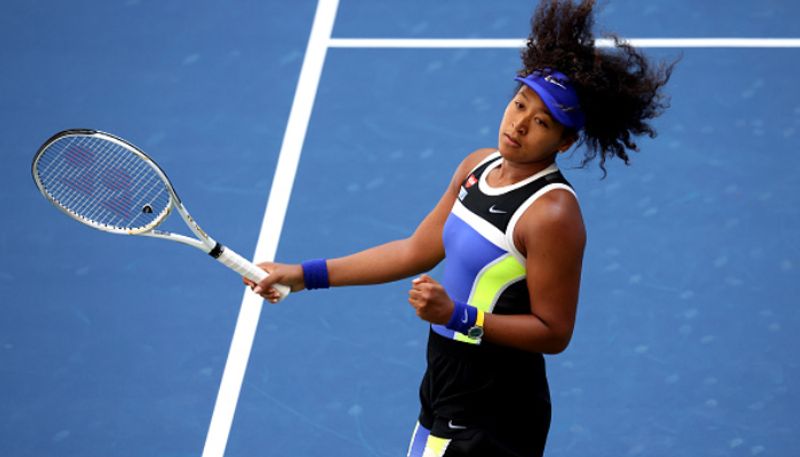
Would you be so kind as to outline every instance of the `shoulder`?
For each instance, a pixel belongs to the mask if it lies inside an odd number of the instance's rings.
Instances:
[[[515,229],[514,238],[523,255],[533,243],[545,243],[552,241],[565,247],[569,245],[582,250],[586,241],[586,233],[583,219],[579,204],[574,194],[568,190],[558,188],[547,192],[542,195],[523,213]]]
[[[498,151],[496,148],[484,148],[473,151],[462,160],[457,169],[455,174],[454,179],[460,182],[466,179],[468,173],[478,166],[480,163],[490,155]]]
[[[585,232],[580,206],[574,194],[566,189],[558,188],[546,192],[531,205],[522,217],[529,227],[545,230],[552,230],[572,232]]]
[[[476,167],[480,162],[493,153],[496,152],[496,149],[490,148],[483,148],[474,151],[464,158],[459,164],[452,177],[449,187],[449,192],[453,193],[453,195],[458,195],[458,190],[462,183],[467,177],[468,173]]]
[[[463,166],[468,166],[469,170],[473,169],[476,166],[487,157],[493,153],[497,152],[497,148],[482,148],[474,151],[464,158],[461,164]]]

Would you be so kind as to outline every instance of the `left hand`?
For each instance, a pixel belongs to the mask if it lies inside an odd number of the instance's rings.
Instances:
[[[412,287],[409,293],[408,301],[416,310],[416,314],[424,320],[434,324],[447,324],[449,321],[453,312],[454,304],[446,292],[443,286],[427,275],[424,274],[412,281]]]

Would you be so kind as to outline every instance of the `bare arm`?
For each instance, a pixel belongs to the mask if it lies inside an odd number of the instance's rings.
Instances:
[[[484,326],[485,340],[534,352],[558,353],[566,349],[572,335],[576,316],[583,256],[586,239],[585,229],[577,202],[571,193],[561,190],[555,190],[544,195],[527,211],[518,224],[515,231],[515,243],[526,257],[526,279],[530,295],[531,315],[487,315]]]
[[[347,256],[327,260],[330,286],[362,285],[387,282],[406,278],[431,269],[444,258],[444,249],[442,239],[442,230],[458,194],[461,182],[465,179],[468,172],[493,150],[483,149],[470,154],[460,165],[454,174],[446,191],[432,211],[426,216],[410,237],[377,246]],[[261,265],[272,274],[259,284],[257,292],[272,301],[274,294],[269,294],[269,287],[277,282],[290,286],[294,290],[301,290],[304,286],[300,265],[286,265],[265,263]]]

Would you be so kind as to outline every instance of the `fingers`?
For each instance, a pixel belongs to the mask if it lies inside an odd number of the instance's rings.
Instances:
[[[274,275],[275,264],[271,262],[263,262],[256,265],[270,274],[265,279],[257,283],[247,278],[243,278],[243,283],[252,289],[254,293],[259,295],[272,303],[277,303],[281,298],[280,292],[272,286],[280,279]]]
[[[271,274],[266,278],[257,284],[254,284],[253,291],[258,294],[260,294],[264,291],[266,291],[272,288],[272,285],[278,282],[276,275]]]
[[[421,293],[425,299],[430,299],[434,292],[439,289],[443,289],[441,285],[434,280],[429,276],[424,274],[412,280],[412,291],[417,291]]]
[[[412,286],[408,293],[408,302],[415,310],[417,315],[424,320],[432,323],[441,324],[447,323],[450,318],[454,306],[444,287],[429,276],[424,274],[419,277],[412,280]]]
[[[253,287],[253,292],[262,295],[262,292],[274,290],[272,286],[278,283],[282,283],[281,280],[284,279],[284,275],[280,270],[280,265],[270,262],[264,262],[257,264],[260,268],[268,273],[267,277],[263,279]]]
[[[277,289],[271,287],[263,294],[260,295],[268,301],[273,304],[277,303],[283,298],[281,294]]]
[[[258,283],[256,284],[252,284],[251,287],[255,293],[260,294],[264,291],[266,291],[272,287],[272,285],[279,281],[277,276],[275,273],[276,265],[271,262],[264,262],[256,265],[268,273],[268,276]]]
[[[257,265],[269,274],[266,278],[257,283],[247,280],[244,281],[254,292],[271,303],[276,303],[283,299],[283,294],[274,286],[279,285],[287,286],[291,291],[295,292],[303,289],[303,273],[300,265],[291,265],[268,262],[264,262]]]
[[[408,300],[410,305],[415,308],[417,316],[421,316],[425,313],[425,310],[434,299],[435,295],[435,289],[439,285],[427,275],[421,275],[421,276],[412,280],[412,286],[408,293]]]
[[[282,294],[274,287],[267,287],[265,290],[261,285],[257,285],[253,288],[253,292],[260,296],[264,299],[274,304],[277,303],[283,299]]]
[[[271,281],[262,281],[258,284],[253,287],[253,292],[259,295],[266,300],[273,304],[279,302],[283,298],[279,290],[272,285],[279,281],[275,279]]]
[[[427,301],[421,292],[420,292],[413,289],[409,291],[408,303],[415,309],[415,313],[418,317],[422,318],[424,313],[425,313]]]
[[[413,285],[424,284],[436,284],[436,281],[432,279],[429,275],[425,274],[423,274],[411,281]]]
[[[410,289],[409,294],[408,301],[413,307],[418,308],[423,305],[426,300],[425,299],[421,291],[414,289]]]

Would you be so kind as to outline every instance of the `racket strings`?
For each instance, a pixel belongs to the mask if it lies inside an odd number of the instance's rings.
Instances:
[[[60,161],[58,156],[53,162],[55,166],[51,173],[54,179],[50,179],[53,185],[49,190],[53,196],[60,195],[59,203],[63,206],[84,217],[94,220],[100,219],[95,209],[102,203],[108,203],[112,188],[96,187],[98,173],[106,167],[109,158],[107,150],[103,152],[103,145],[96,148],[92,148],[88,138],[75,138],[76,141],[71,142],[64,147],[62,151],[63,157]],[[126,161],[117,165],[124,167],[129,165],[130,157]],[[97,161],[95,151],[100,153],[101,162]],[[75,160],[76,155],[82,160]]]
[[[98,171],[107,167],[107,163],[99,163],[92,168],[94,159],[87,163],[77,162],[71,158],[73,154],[82,154],[93,158],[85,138],[70,145],[64,149],[65,160],[60,161],[56,172],[62,175],[67,174],[70,169],[75,173],[65,176],[55,182],[56,186],[53,188],[53,192],[61,192],[65,197],[61,204],[93,220],[98,219],[96,213],[93,209],[99,208],[101,203],[109,204],[110,195],[115,189],[109,186],[96,188]],[[123,167],[128,166],[132,158],[126,158],[125,162],[117,165]],[[68,193],[66,187],[78,192]],[[117,185],[117,190],[121,192],[126,191]],[[108,161],[108,156],[100,155]]]
[[[147,189],[155,188],[161,190],[164,194],[162,207],[166,208],[168,198],[158,177],[151,174],[147,175],[148,167],[143,168],[135,175],[136,156],[132,156],[122,163],[113,163],[114,168],[108,168],[113,162],[99,164],[101,178],[99,183],[95,183],[95,193],[91,195],[83,195],[75,203],[81,205],[79,212],[91,220],[122,228],[133,228],[145,225],[151,221],[154,211],[150,210],[149,214],[140,211],[142,205],[136,204],[144,198],[154,202],[149,204],[150,208],[157,206],[158,198],[148,196]],[[135,187],[131,183],[138,183]]]
[[[117,143],[96,136],[74,135],[56,140],[43,151],[37,163],[36,171],[43,188],[55,203],[76,216],[88,222],[111,228],[127,230],[143,228],[159,220],[169,211],[171,198],[166,184],[146,159]]]
[[[125,149],[118,146],[113,143],[103,142],[101,149],[104,159],[97,167],[102,170],[99,187],[100,191],[86,213],[88,217],[94,220],[99,220],[109,211],[118,217],[110,222],[118,226],[132,227],[145,226],[153,216],[152,208],[159,200],[156,196],[159,192],[164,194],[162,207],[166,208],[169,198],[161,180],[145,162],[137,155],[128,153]],[[150,205],[151,213],[141,212],[141,205],[136,204],[145,199],[153,201]],[[123,161],[117,161],[117,157],[109,152],[123,154]],[[145,219],[145,223],[137,224],[137,219]]]

